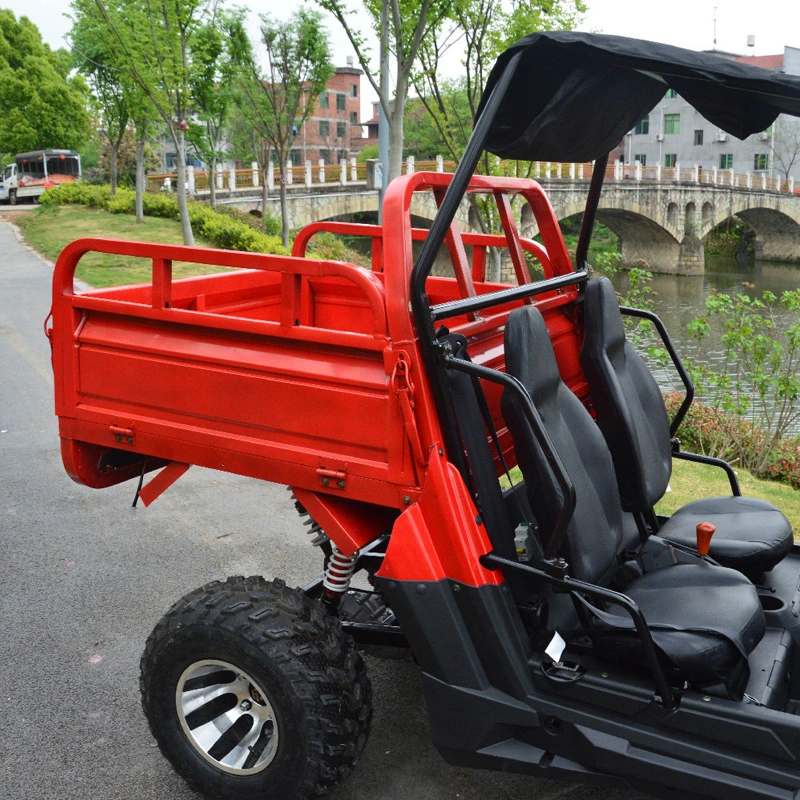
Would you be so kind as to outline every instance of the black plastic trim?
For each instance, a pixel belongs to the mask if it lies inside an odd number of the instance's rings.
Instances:
[[[654,325],[661,338],[685,388],[686,393],[684,400],[670,424],[670,435],[674,437],[677,430],[694,399],[694,388],[693,383],[661,319],[655,313],[645,310],[622,306],[620,310],[622,314],[646,319]]]
[[[711,457],[686,451],[673,451],[672,457],[717,467],[725,471],[730,483],[732,496],[741,496],[741,491],[738,480],[734,470],[729,463],[721,459]]]

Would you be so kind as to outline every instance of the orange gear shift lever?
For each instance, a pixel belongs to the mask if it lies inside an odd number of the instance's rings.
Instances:
[[[709,522],[703,522],[696,525],[697,551],[699,555],[704,556],[708,555],[710,545],[712,537],[716,530],[715,525]]]

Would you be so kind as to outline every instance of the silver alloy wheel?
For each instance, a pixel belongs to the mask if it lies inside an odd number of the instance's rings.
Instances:
[[[204,660],[193,663],[181,674],[176,691],[176,706],[180,723],[187,738],[204,759],[225,772],[244,776],[260,772],[272,762],[277,751],[279,734],[273,709],[263,688],[248,674],[230,663],[218,660]]]

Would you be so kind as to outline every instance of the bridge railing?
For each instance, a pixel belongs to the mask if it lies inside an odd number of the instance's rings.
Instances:
[[[616,162],[607,164],[605,177],[607,181],[670,182],[705,184],[746,190],[793,194],[795,190],[793,178],[770,177],[764,173],[738,173],[728,169],[706,168],[695,165],[651,166]],[[313,164],[309,161],[302,165],[287,165],[285,172],[287,184],[295,186],[344,185],[364,182],[366,178],[366,165],[351,157],[347,162],[336,164]],[[499,174],[517,177],[528,177],[541,181],[590,181],[593,171],[593,163],[580,163],[500,161],[496,166]],[[254,162],[250,169],[218,170],[216,174],[216,188],[227,191],[251,190],[260,186],[265,179],[261,171]],[[404,173],[420,171],[454,172],[456,161],[444,160],[441,156],[433,160],[416,161],[410,156],[404,166]],[[147,176],[147,191],[154,192],[175,190],[176,173],[152,173]],[[209,190],[209,172],[187,167],[187,188],[191,194]],[[267,170],[266,184],[271,192],[279,184],[280,176],[275,166]]]
[[[307,162],[301,165],[287,165],[284,172],[287,185],[306,186],[356,183],[366,181],[366,164],[357,162],[354,157],[338,164],[327,164]],[[216,171],[215,177],[217,189],[226,191],[249,190],[261,186],[265,177],[255,161],[250,168],[236,169],[220,169]],[[176,186],[176,172],[169,173],[151,173],[146,176],[146,191],[152,192],[173,191]],[[211,177],[208,171],[187,167],[186,185],[189,193],[209,191]],[[280,183],[280,172],[274,165],[267,170],[266,182],[270,190]],[[428,162],[423,162],[426,170]]]

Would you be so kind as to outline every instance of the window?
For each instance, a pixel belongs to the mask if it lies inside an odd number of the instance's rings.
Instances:
[[[666,93],[665,98],[668,99],[677,98],[678,96],[676,90],[672,89],[668,89]]]
[[[350,97],[354,98],[358,97],[358,85],[356,84],[351,84],[350,89]]]
[[[638,162],[639,163],[643,166],[647,165],[646,164],[646,154],[635,154],[634,157],[634,163]]]
[[[323,120],[319,122],[319,135],[322,137],[328,137],[330,132],[330,128],[329,121]]]
[[[337,110],[346,110],[346,94],[337,94]]]
[[[704,130],[694,130],[694,145],[697,146],[703,145],[704,139]]]
[[[754,154],[754,165],[753,167],[754,171],[765,170],[769,169],[769,154],[765,153],[760,154]]]
[[[665,154],[664,158],[665,160],[665,167],[675,167],[677,164],[677,154]]]
[[[638,135],[649,134],[649,115],[647,115],[634,127],[634,134]]]
[[[350,113],[350,121],[351,125],[357,125],[358,123],[358,113],[354,111]]]
[[[680,114],[664,114],[664,134],[680,134]]]
[[[329,109],[329,101],[328,92],[326,91],[319,96],[319,109]]]
[[[727,154],[720,154],[719,163],[719,168],[721,169],[728,170],[733,168],[733,156],[732,152]]]
[[[292,149],[290,153],[290,159],[292,166],[301,166],[301,151],[298,149]]]
[[[320,149],[319,154],[320,159],[324,161],[325,164],[331,164],[330,153],[330,149]]]
[[[346,122],[337,122],[337,137],[341,139],[346,136]]]

